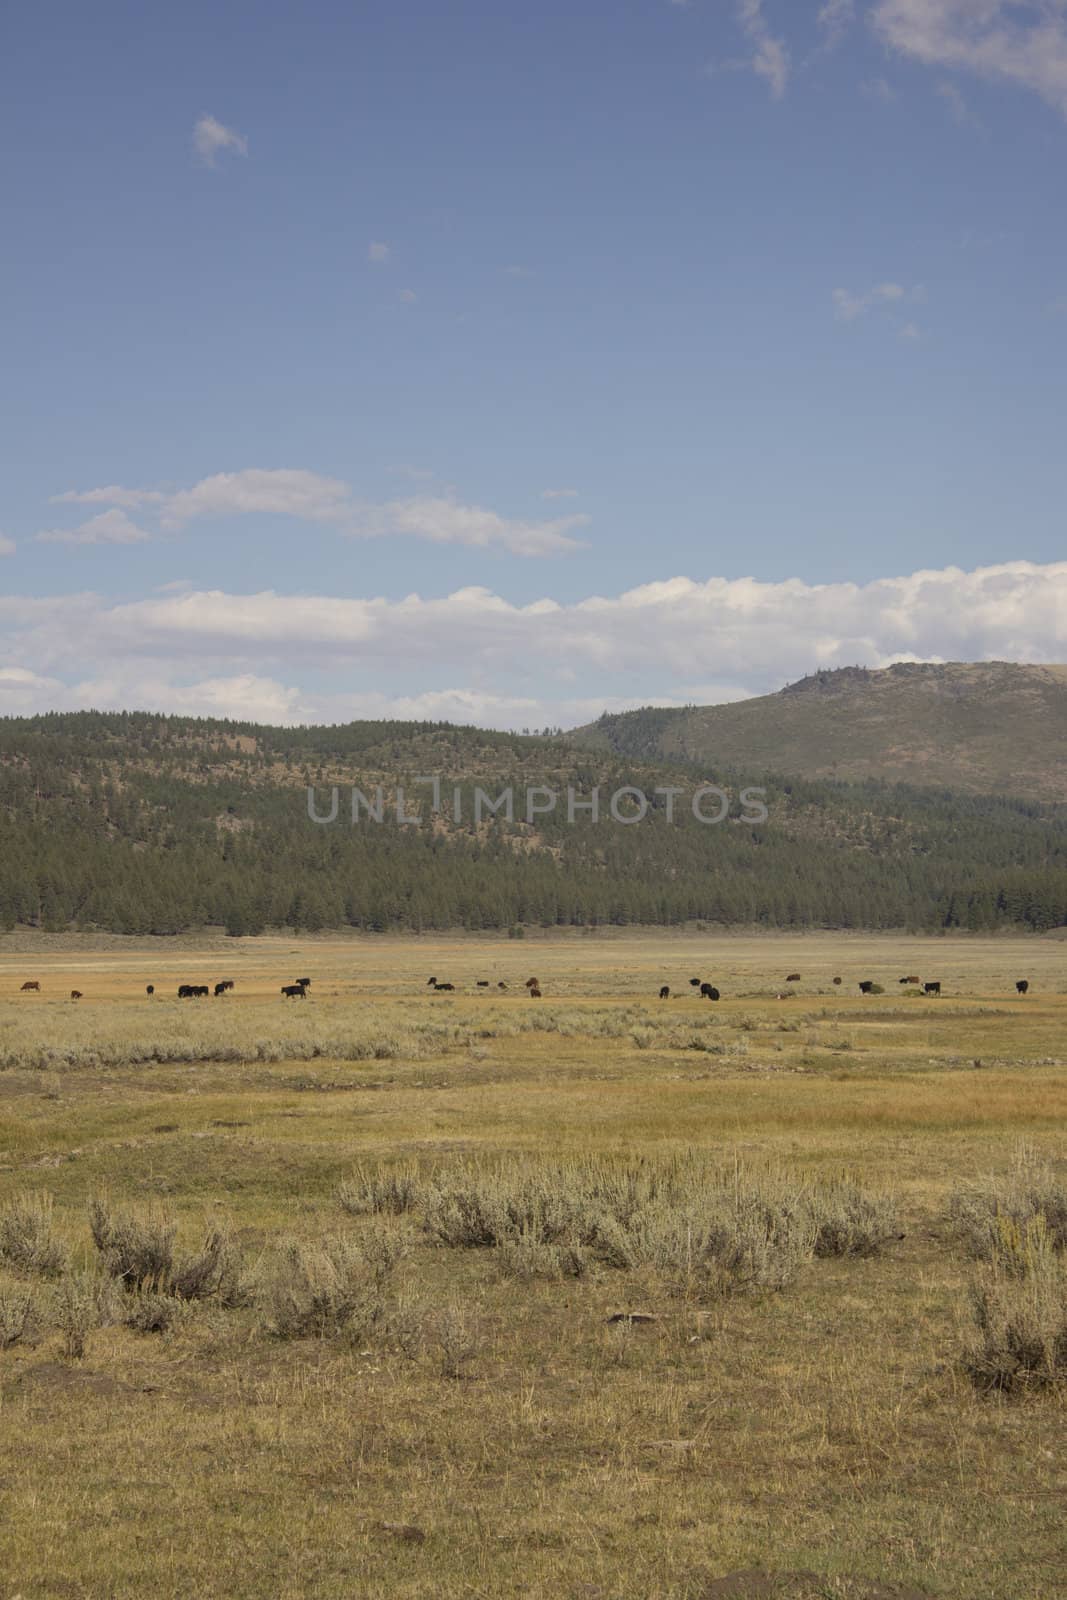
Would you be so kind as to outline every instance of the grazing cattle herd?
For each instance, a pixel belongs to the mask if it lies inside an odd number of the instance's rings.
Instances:
[[[216,982],[212,988],[206,984],[180,984],[177,989],[178,999],[205,998],[212,994],[218,999],[235,989],[235,980],[227,979]],[[900,977],[897,983],[920,991],[922,995],[940,997],[942,993],[941,980],[923,981],[917,974]],[[281,986],[280,993],[284,999],[306,998],[311,985],[309,976]],[[720,1001],[720,990],[708,981],[693,977],[688,980],[690,987],[697,990],[701,999]],[[433,993],[456,993],[456,984],[430,976],[426,985]],[[883,988],[873,980],[861,980],[858,985],[861,995],[868,996],[885,993]],[[535,976],[527,979],[524,986],[530,998],[543,998],[540,982]],[[672,990],[668,984],[662,984],[657,994],[661,1001],[682,998],[682,992]],[[42,993],[41,980],[25,980],[20,987],[20,992]],[[1024,997],[1029,993],[1030,982],[1027,978],[1014,981],[1017,996]],[[489,989],[493,984],[491,979],[478,979],[473,986],[477,989]],[[785,980],[785,984],[796,984],[802,981],[800,973],[790,973]],[[73,988],[70,992],[71,1002],[83,999],[83,992]],[[156,990],[154,984],[147,984],[145,992],[149,998],[155,997]],[[501,992],[509,987],[504,980],[498,980],[496,986]],[[840,986],[844,980],[836,974],[832,979],[833,985]],[[785,999],[787,995],[779,991],[776,998]]]

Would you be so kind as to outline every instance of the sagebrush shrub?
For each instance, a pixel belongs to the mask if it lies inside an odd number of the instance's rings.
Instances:
[[[283,1242],[267,1265],[258,1284],[258,1301],[269,1333],[284,1339],[345,1335],[354,1339],[368,1336],[384,1323],[388,1309],[387,1287],[404,1249],[401,1240],[374,1236],[359,1243],[345,1236],[330,1236],[317,1243],[291,1239]]]
[[[90,1202],[89,1218],[92,1237],[106,1272],[132,1290],[145,1286],[163,1287],[169,1282],[173,1266],[176,1225],[164,1210],[153,1208],[141,1213],[112,1213],[105,1199],[97,1197]]]
[[[53,1234],[53,1203],[51,1195],[41,1192],[17,1194],[0,1212],[0,1261],[19,1271],[34,1272],[47,1277],[57,1277],[66,1265],[66,1250]]]
[[[37,1328],[39,1309],[36,1292],[30,1285],[15,1283],[0,1284],[0,1350],[30,1340]]]

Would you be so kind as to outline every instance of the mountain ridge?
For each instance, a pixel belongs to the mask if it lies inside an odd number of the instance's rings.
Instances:
[[[886,668],[846,667],[812,673],[772,694],[721,705],[642,709],[606,715],[570,733],[575,743],[623,758],[675,762],[693,767],[717,762],[733,770],[771,771],[813,779],[880,780],[980,794],[1011,794],[1054,802],[1067,800],[1067,665],[999,662],[898,663]]]

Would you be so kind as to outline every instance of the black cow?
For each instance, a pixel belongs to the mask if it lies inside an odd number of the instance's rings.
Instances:
[[[530,989],[539,988],[539,980],[535,977],[526,980],[525,988]]]
[[[669,986],[664,986],[660,988],[659,997],[662,1000],[669,999],[670,995],[670,990]]]
[[[925,994],[941,995],[941,984],[939,980],[935,982],[926,982],[923,986]]]
[[[499,981],[497,985],[498,989],[505,990],[507,987],[507,983],[504,981]]]
[[[785,980],[787,984],[801,981],[801,974],[794,973],[787,976]]]
[[[209,985],[197,985],[192,987],[191,994],[195,997],[207,997],[209,994]]]
[[[311,979],[306,977],[302,978],[295,980],[298,985],[306,989],[310,987],[311,983]]]
[[[840,976],[836,976],[831,980],[835,986],[840,986],[842,982],[842,978]]]
[[[70,991],[70,997],[72,1001],[80,1000],[83,996],[81,991],[75,990]]]
[[[181,984],[178,989],[178,998],[188,998],[193,996],[194,992],[193,986],[188,984]]]
[[[305,986],[299,983],[282,986],[280,993],[286,998],[296,998],[294,997],[306,998],[306,990]]]
[[[155,991],[154,986],[150,984],[146,986],[146,994],[149,996],[153,996]]]
[[[489,980],[478,980],[476,984],[477,987],[489,987]]]
[[[708,982],[704,982],[700,984],[700,993],[701,997],[713,1001],[717,1001],[721,998],[719,990]]]
[[[1028,994],[1029,984],[1028,980],[1018,980],[1015,985],[1017,994],[1022,995]]]
[[[532,998],[542,998],[542,992],[538,985],[530,985],[528,989],[529,996]]]
[[[861,993],[868,995],[872,993],[874,986],[873,981],[860,981],[859,986]]]
[[[214,987],[214,996],[218,997],[226,993],[229,986],[226,982],[217,982]]]
[[[435,976],[431,976],[427,981],[427,986],[434,987],[437,985],[437,980]]]
[[[454,984],[445,982],[447,983],[439,983],[435,985],[436,992],[454,992]]]
[[[689,980],[690,986],[699,988],[701,980],[698,978],[692,978]]]

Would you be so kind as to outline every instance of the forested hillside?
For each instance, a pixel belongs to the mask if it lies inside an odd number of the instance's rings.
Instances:
[[[287,729],[147,715],[85,713],[0,721],[0,924],[164,934],[213,924],[244,935],[269,928],[466,929],[689,923],[810,927],[1045,929],[1067,923],[1067,811],[1032,802],[868,783],[836,783],[640,764],[574,747],[561,737],[533,738],[432,724],[356,723],[340,727]],[[691,816],[688,791],[703,780],[721,783],[734,799],[744,785],[764,785],[767,822],[703,825]],[[567,821],[566,806],[526,823],[522,795],[531,785],[603,791],[603,818]],[[648,816],[629,826],[608,819],[607,796],[627,782],[648,796]],[[508,783],[516,788],[516,819],[473,817],[474,785],[495,796]],[[355,783],[372,799],[378,782],[385,787],[384,821],[350,824],[349,795]],[[339,819],[327,827],[308,819],[307,786],[326,812],[334,784],[340,787]],[[398,783],[407,786],[407,810],[423,807],[420,825],[398,822],[392,797]],[[433,773],[443,777],[442,813],[429,815],[429,790],[413,780]],[[686,790],[668,821],[664,785]],[[454,819],[453,785],[460,787],[460,821]]]

